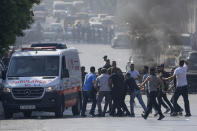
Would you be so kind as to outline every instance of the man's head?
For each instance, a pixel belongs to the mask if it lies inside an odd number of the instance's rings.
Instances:
[[[90,71],[91,73],[95,73],[95,67],[93,65],[91,68],[90,66]]]
[[[107,59],[106,62],[108,64],[110,64],[110,59]]]
[[[144,70],[143,68],[144,74],[148,73],[149,69],[149,67],[148,66],[144,66]]]
[[[181,67],[183,67],[185,62],[184,60],[180,60],[179,65]]]
[[[98,68],[98,74],[99,76],[102,72],[102,68]]]
[[[161,66],[157,66],[156,70],[157,68],[157,73],[160,73],[161,71]]]
[[[172,69],[171,67],[171,74],[173,74],[176,68],[177,67],[173,67]]]
[[[112,61],[112,67],[116,68],[116,61]]]
[[[163,71],[164,71],[164,64],[161,64],[160,66],[160,70]]]
[[[101,71],[102,74],[106,74],[107,73],[107,69],[106,68],[102,68]]]
[[[106,55],[103,57],[104,61],[107,61],[107,55]]]
[[[152,67],[150,69],[150,75],[155,75],[155,69],[156,68]]]
[[[129,79],[131,77],[130,74],[131,73],[126,73],[125,77],[127,78],[125,79]]]
[[[81,72],[85,72],[85,66],[82,66],[81,68]]]
[[[132,64],[134,63],[130,64],[130,70],[133,71],[134,69],[134,64]]]

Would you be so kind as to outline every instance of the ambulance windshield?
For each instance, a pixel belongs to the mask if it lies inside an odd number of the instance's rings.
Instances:
[[[58,76],[59,74],[59,56],[22,56],[18,57],[14,57],[12,58],[8,72],[8,77],[24,77],[41,76]]]

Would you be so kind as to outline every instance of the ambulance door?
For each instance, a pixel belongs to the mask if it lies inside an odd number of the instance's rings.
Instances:
[[[65,56],[62,56],[62,60],[61,75],[62,87],[63,89],[61,90],[67,90],[65,89],[69,88],[70,84],[70,76],[69,71],[66,64],[66,60]]]

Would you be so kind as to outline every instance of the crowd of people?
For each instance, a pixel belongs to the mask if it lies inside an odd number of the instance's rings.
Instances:
[[[106,112],[111,116],[126,116],[135,117],[135,113],[134,109],[136,97],[140,104],[143,109],[141,116],[146,120],[153,109],[155,113],[154,116],[160,115],[159,116],[158,120],[161,120],[165,117],[164,114],[168,113],[172,116],[182,115],[183,110],[177,102],[181,94],[184,100],[185,112],[186,112],[185,117],[191,117],[190,108],[188,97],[187,80],[186,75],[188,62],[181,60],[178,68],[172,68],[171,73],[167,73],[164,69],[164,64],[160,65],[156,67],[152,67],[144,66],[142,80],[141,75],[135,68],[134,62],[130,64],[130,70],[124,74],[118,66],[117,68],[116,61],[112,61],[112,65],[106,55],[104,57],[105,65],[101,68],[98,69],[98,74],[95,73],[95,68],[93,65],[90,69],[90,73],[85,73],[85,67],[82,67],[82,79],[83,85],[82,90],[83,94],[81,114],[82,117],[86,117],[86,107],[88,102],[91,101],[92,103],[91,109],[89,113],[92,116],[105,117]],[[130,95],[130,111],[127,107],[125,100],[126,95]],[[168,99],[167,94],[168,90],[174,90],[171,100]],[[145,105],[145,103],[142,97],[142,90],[144,91],[147,97],[147,101]],[[104,108],[102,109],[101,103],[105,97]],[[96,104],[98,108],[98,114],[95,113]],[[163,107],[165,108],[165,113],[160,109]]]

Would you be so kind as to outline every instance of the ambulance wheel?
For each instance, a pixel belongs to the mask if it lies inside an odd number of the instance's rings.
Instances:
[[[63,101],[56,107],[55,116],[55,117],[59,118],[63,117],[64,107]]]
[[[80,96],[75,106],[72,107],[72,112],[74,116],[79,115],[80,114],[81,106],[81,99]]]
[[[32,112],[33,111],[26,111],[22,113],[25,115],[23,116],[28,118],[31,117],[32,113]]]
[[[7,110],[4,110],[4,117],[5,119],[9,119],[13,117],[13,113]]]

